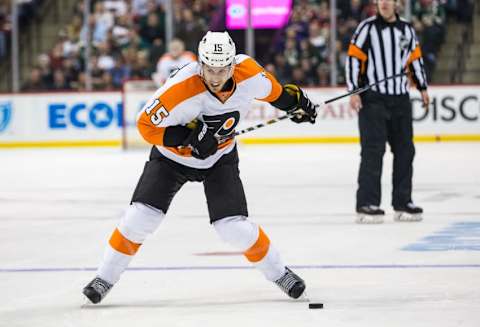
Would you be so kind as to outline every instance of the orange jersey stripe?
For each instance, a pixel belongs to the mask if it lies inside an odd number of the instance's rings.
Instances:
[[[283,90],[283,88],[273,75],[268,72],[265,72],[266,77],[271,81],[272,87],[270,94],[266,97],[258,100],[268,102],[272,102],[278,99],[280,96]]]
[[[422,55],[420,47],[417,45],[413,52],[411,53],[407,62],[407,66],[408,66],[414,61],[420,58],[421,58]]]
[[[163,139],[165,132],[165,128],[161,127],[157,127],[153,126],[148,115],[144,111],[137,123],[137,127],[139,131],[142,136],[148,143],[156,145],[163,145]]]
[[[257,262],[264,258],[266,255],[268,251],[270,243],[270,241],[267,235],[263,232],[262,228],[259,227],[259,235],[257,240],[255,244],[248,249],[248,250],[244,252],[245,257],[251,262]]]
[[[269,102],[276,100],[280,95],[282,91],[282,87],[279,83],[274,76],[269,73],[264,71],[264,69],[256,63],[256,61],[251,58],[249,58],[236,65],[233,76],[234,80],[239,83],[245,80],[258,74],[263,72],[267,78],[272,82],[272,88],[270,94],[264,98],[258,100]]]
[[[191,157],[192,155],[192,151],[190,147],[165,147],[165,148],[174,153],[180,156],[187,157]],[[222,149],[233,143],[234,141],[235,140],[231,139],[227,141],[218,145],[218,150]]]
[[[240,63],[236,64],[234,70],[233,77],[236,83],[239,83],[264,71],[262,67],[257,64],[256,61],[251,58],[248,58]]]
[[[222,149],[228,146],[234,142],[234,139],[230,139],[218,145],[218,150]]]
[[[189,157],[193,156],[192,155],[192,151],[190,147],[186,147],[182,146],[183,147],[165,147],[165,148],[174,153],[180,156]]]
[[[169,112],[175,109],[178,104],[206,90],[205,86],[198,75],[194,75],[179,83],[173,85],[162,94],[158,99],[158,105],[147,113],[145,110],[141,115],[137,122],[137,127],[141,135],[148,143],[156,145],[163,145],[163,139],[165,131],[165,127],[157,127],[151,122],[152,116],[156,114],[159,109],[166,110]],[[169,114],[167,112],[165,116]]]
[[[127,255],[134,255],[138,250],[141,245],[142,244],[135,243],[129,240],[122,235],[117,228],[116,228],[111,237],[109,241],[109,243],[112,247],[114,249],[117,251]]]
[[[160,101],[163,105],[169,112],[172,110],[180,103],[207,90],[199,75],[194,75],[179,83],[173,85],[164,92],[159,98]]]

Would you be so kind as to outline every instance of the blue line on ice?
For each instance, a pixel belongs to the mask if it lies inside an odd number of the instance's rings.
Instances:
[[[364,265],[290,265],[289,267],[296,269],[379,269],[480,269],[480,264],[366,264]],[[254,266],[162,266],[156,267],[131,267],[126,269],[130,271],[178,271],[201,270],[235,270],[254,269]],[[40,267],[32,268],[0,268],[0,273],[11,273],[56,272],[96,271],[97,268],[93,267]]]

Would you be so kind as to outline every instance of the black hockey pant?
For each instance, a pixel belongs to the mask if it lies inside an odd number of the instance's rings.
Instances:
[[[408,95],[397,96],[380,94],[372,91],[366,91],[362,96],[363,107],[359,113],[359,124],[361,147],[361,160],[358,178],[358,186],[356,204],[357,209],[362,206],[369,205],[380,205],[381,199],[381,179],[383,158],[385,151],[385,145],[387,141],[394,156],[392,182],[393,186],[392,197],[392,207],[399,208],[411,201],[413,168],[412,164],[415,153],[413,141],[412,112],[412,106]]]

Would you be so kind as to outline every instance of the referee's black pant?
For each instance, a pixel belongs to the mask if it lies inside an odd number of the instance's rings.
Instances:
[[[392,204],[393,208],[401,208],[411,201],[413,168],[412,164],[415,153],[413,141],[412,106],[408,95],[395,96],[391,95],[384,95],[370,90],[361,95],[363,106],[359,113],[359,124],[361,147],[361,160],[358,178],[358,186],[356,204],[357,209],[366,205],[374,205],[379,206],[381,201],[381,179],[383,158],[385,151],[385,145],[387,141],[394,156],[392,183],[393,183]]]

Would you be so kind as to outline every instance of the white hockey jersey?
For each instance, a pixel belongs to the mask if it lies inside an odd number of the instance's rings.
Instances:
[[[156,72],[152,76],[154,80],[157,84],[159,86],[163,85],[170,75],[174,71],[188,64],[196,61],[196,57],[193,53],[189,51],[185,51],[182,55],[175,59],[169,54],[165,54],[158,60]]]
[[[215,154],[203,160],[192,157],[191,149],[187,147],[167,147],[163,145],[163,136],[167,126],[186,125],[196,119],[205,122],[212,131],[218,136],[228,135],[234,131],[236,126],[247,114],[254,99],[269,102],[276,100],[282,92],[282,87],[276,79],[262,68],[256,61],[245,55],[236,55],[235,60],[236,64],[234,68],[233,77],[235,85],[229,97],[223,102],[208,90],[200,76],[200,65],[196,62],[189,64],[180,70],[160,87],[146,104],[137,117],[137,126],[140,133],[146,141],[157,146],[158,150],[166,157],[181,164],[191,167],[203,169],[212,167],[223,155],[232,151],[235,146],[235,140],[231,139],[218,145],[218,150]]]

